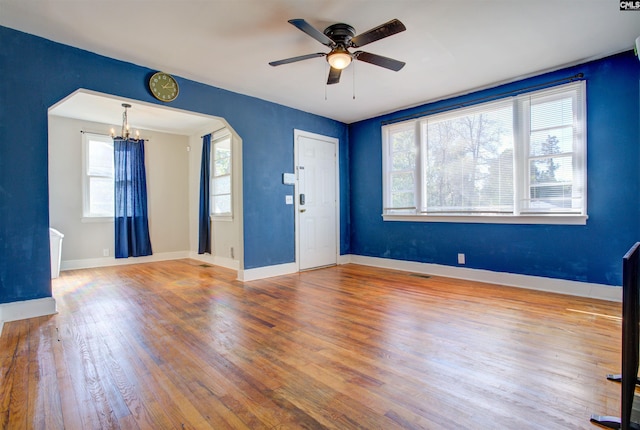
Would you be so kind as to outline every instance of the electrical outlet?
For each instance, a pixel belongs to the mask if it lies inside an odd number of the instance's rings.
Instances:
[[[109,255],[109,248],[104,248],[103,251],[103,255],[104,257],[108,257]]]
[[[465,264],[465,254],[463,253],[458,253],[458,264],[463,265]]]

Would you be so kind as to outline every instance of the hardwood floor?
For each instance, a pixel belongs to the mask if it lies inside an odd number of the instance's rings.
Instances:
[[[234,280],[235,272],[186,260],[65,272],[52,283],[59,313],[53,316],[6,323],[0,341],[0,428],[7,429],[363,429],[598,429],[588,421],[591,414],[619,415],[619,385],[605,380],[605,374],[620,371],[620,304],[436,277],[426,278],[402,272],[350,265],[243,283]]]

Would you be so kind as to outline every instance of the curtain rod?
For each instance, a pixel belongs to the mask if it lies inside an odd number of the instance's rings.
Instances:
[[[549,87],[555,84],[580,80],[584,78],[584,73],[577,73],[575,75],[547,82],[500,93],[482,97],[441,107],[423,111],[397,118],[388,120],[382,121],[381,125],[387,125],[421,117],[432,114],[444,112],[450,110],[474,105],[486,101],[495,100],[504,97],[517,95],[542,88]]]
[[[226,125],[225,127],[224,125],[223,127],[206,134],[202,136],[199,137],[203,138],[207,135],[210,134],[212,135],[220,131],[227,129]]]
[[[80,133],[83,134],[87,133],[89,134],[93,134],[101,136],[103,136],[114,137],[110,134],[103,133],[91,131],[80,130]],[[150,142],[151,139],[145,138],[141,138],[137,139],[133,138],[133,140],[143,140],[146,142]]]
[[[111,134],[107,134],[98,132],[90,131],[80,130],[80,133],[85,134],[85,133],[98,135],[103,136],[107,136],[111,137]]]

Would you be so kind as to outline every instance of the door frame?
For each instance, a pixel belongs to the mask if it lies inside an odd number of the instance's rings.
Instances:
[[[334,144],[335,152],[335,165],[336,183],[335,195],[336,203],[335,207],[336,245],[336,264],[338,264],[340,255],[340,186],[339,153],[339,139],[297,129],[294,129],[294,169],[295,173],[294,196],[294,214],[295,246],[295,261],[296,271],[300,272],[300,239],[299,194],[299,162],[299,137],[305,137],[320,140]]]

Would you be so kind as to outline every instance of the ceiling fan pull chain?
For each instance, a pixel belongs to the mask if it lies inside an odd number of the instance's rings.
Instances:
[[[326,102],[327,100],[327,90],[328,84],[325,82],[324,77],[326,74],[327,66],[323,66],[323,75],[322,75],[324,91],[324,96]]]
[[[353,89],[353,100],[357,99],[356,98],[356,91],[355,86],[356,76],[355,69],[356,67],[355,62],[352,66],[352,72],[353,78],[352,76],[353,83],[352,81]]]

